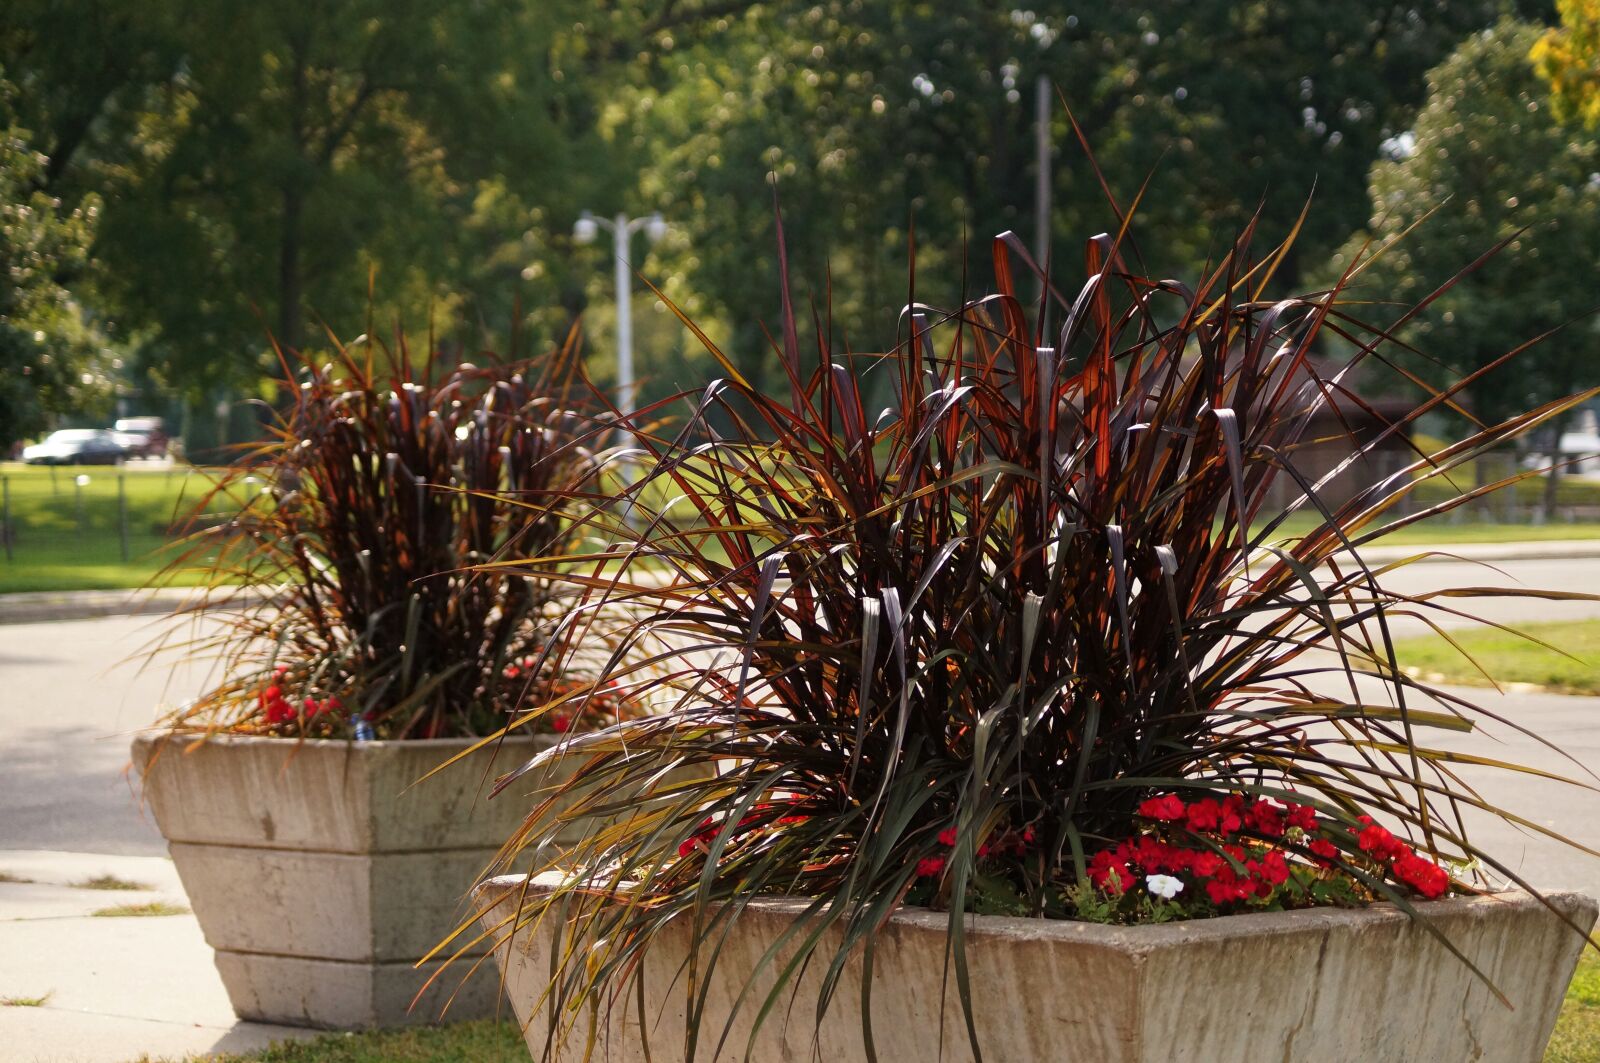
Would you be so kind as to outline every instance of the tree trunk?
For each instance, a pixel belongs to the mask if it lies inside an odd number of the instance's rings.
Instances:
[[[1556,516],[1559,479],[1562,473],[1560,443],[1561,437],[1570,421],[1572,414],[1570,410],[1555,417],[1551,424],[1552,433],[1551,458],[1551,466],[1545,477],[1542,504],[1543,515],[1546,522],[1552,521]]]
[[[282,190],[282,210],[279,257],[277,342],[286,349],[298,349],[302,287],[301,264],[301,233],[304,199],[303,189],[287,183]]]

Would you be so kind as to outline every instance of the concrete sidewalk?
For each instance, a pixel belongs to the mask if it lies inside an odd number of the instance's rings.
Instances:
[[[171,861],[161,858],[0,849],[0,1007],[0,1057],[19,1063],[126,1063],[147,1054],[154,1060],[182,1060],[192,1055],[261,1049],[275,1041],[316,1036],[317,1031],[245,1022],[236,1019]],[[139,916],[94,916],[101,909],[154,902],[181,907],[183,914]],[[76,885],[105,874],[146,888],[128,890],[92,889]],[[10,1003],[42,999],[34,1006]]]

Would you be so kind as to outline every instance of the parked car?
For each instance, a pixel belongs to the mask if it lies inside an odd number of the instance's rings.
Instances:
[[[114,423],[112,432],[128,457],[159,458],[167,456],[169,448],[169,438],[165,430],[163,418],[144,416],[117,419]]]
[[[43,442],[23,448],[22,459],[27,464],[50,464],[63,465],[96,464],[114,465],[125,457],[125,450],[112,431],[101,429],[66,429],[53,432]]]

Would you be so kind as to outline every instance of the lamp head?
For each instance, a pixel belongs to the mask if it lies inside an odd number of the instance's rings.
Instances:
[[[667,234],[669,227],[658,211],[651,215],[644,228],[647,238],[652,244],[659,243]]]
[[[575,242],[582,245],[586,245],[594,242],[598,234],[598,225],[590,212],[585,209],[573,226],[573,237]]]

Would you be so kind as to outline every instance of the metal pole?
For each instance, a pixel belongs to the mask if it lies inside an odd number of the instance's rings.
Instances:
[[[629,222],[625,214],[619,212],[614,219],[616,304],[617,310],[617,405],[625,420],[634,410],[631,302],[631,271],[628,260],[630,236]]]
[[[1050,79],[1041,73],[1036,80],[1035,146],[1036,150],[1036,219],[1035,256],[1042,269],[1049,254],[1050,245],[1051,185]],[[1041,280],[1041,295],[1045,281]]]
[[[121,560],[125,563],[130,560],[130,550],[127,503],[125,488],[125,473],[118,473],[118,495],[119,529]]]
[[[0,476],[0,543],[3,543],[6,560],[9,564],[13,559],[12,548],[12,539],[13,535],[11,517],[10,491],[9,476]]]
[[[85,519],[82,496],[83,486],[81,474],[74,477],[75,493],[75,505],[77,532],[79,539],[83,538],[85,527]]]

